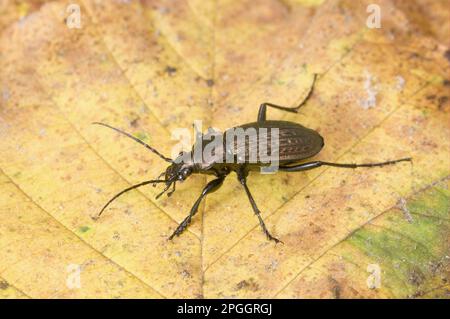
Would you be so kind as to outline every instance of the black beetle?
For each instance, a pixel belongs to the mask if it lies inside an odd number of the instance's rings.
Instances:
[[[215,191],[222,185],[225,178],[232,171],[236,172],[239,181],[242,185],[247,195],[253,209],[266,236],[277,243],[281,241],[270,234],[266,227],[259,210],[247,185],[246,179],[250,170],[259,169],[269,164],[258,159],[254,162],[248,162],[250,150],[258,147],[262,134],[258,135],[256,143],[246,140],[242,150],[245,155],[243,162],[238,162],[236,148],[234,154],[234,162],[203,160],[198,161],[190,160],[186,161],[185,158],[192,158],[192,154],[198,146],[202,151],[208,144],[202,142],[210,140],[211,134],[199,135],[190,153],[181,153],[177,159],[173,160],[161,154],[157,150],[133,136],[121,130],[103,123],[96,122],[92,124],[103,125],[129,137],[141,144],[164,160],[172,164],[160,176],[165,176],[163,180],[158,179],[146,181],[132,186],[120,192],[107,202],[98,215],[97,219],[111,202],[121,195],[131,190],[148,184],[165,183],[165,189],[155,198],[158,198],[173,185],[173,189],[166,195],[170,196],[175,190],[176,181],[183,181],[192,174],[197,173],[213,175],[217,178],[207,184],[194,204],[189,214],[179,225],[169,238],[170,240],[179,235],[185,230],[198,210],[200,203],[206,195]],[[258,129],[265,128],[266,130],[277,129],[278,135],[278,169],[282,171],[293,172],[308,170],[322,166],[330,166],[348,168],[383,166],[405,161],[411,161],[411,158],[406,158],[378,163],[354,164],[347,164],[315,161],[296,163],[316,155],[323,147],[325,142],[318,132],[293,122],[266,120],[266,108],[270,107],[289,112],[297,113],[299,108],[307,102],[313,91],[316,75],[314,75],[312,84],[307,94],[303,100],[297,107],[291,108],[268,103],[261,104],[256,122],[246,124],[232,129],[241,128],[245,129],[252,128]],[[224,141],[226,141],[227,130],[222,136]],[[266,141],[271,139],[265,134]]]

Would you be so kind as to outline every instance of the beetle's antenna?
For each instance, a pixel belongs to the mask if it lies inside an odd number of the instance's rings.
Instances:
[[[95,122],[91,123],[94,124],[104,126],[114,130],[134,140],[142,145],[143,145],[152,152],[154,153],[164,160],[168,162],[173,163],[173,160],[163,155],[155,149],[141,140],[135,137],[130,134],[119,129],[111,126],[110,125],[99,122]]]
[[[141,183],[131,186],[123,190],[110,199],[104,206],[99,213],[94,219],[98,219],[106,208],[116,199],[123,194],[129,191],[134,189],[148,184],[157,183],[164,183],[167,181],[165,180],[148,180],[150,181],[145,181]]]

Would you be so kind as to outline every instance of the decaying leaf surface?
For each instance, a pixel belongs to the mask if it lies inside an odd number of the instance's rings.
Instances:
[[[450,134],[449,72],[449,7],[447,1],[379,1],[382,17],[380,30],[366,27],[368,1],[258,1],[152,1],[80,1],[81,29],[66,27],[68,1],[2,1],[0,49],[0,219],[0,298],[100,297],[104,298],[225,297],[448,297]],[[320,74],[311,101],[296,115],[269,110],[269,117],[299,122],[320,132],[327,144],[317,159],[344,162],[366,162],[412,156],[414,163],[376,169],[345,170],[324,168],[298,174],[250,175],[249,185],[270,230],[286,244],[277,246],[265,239],[244,193],[232,174],[221,189],[208,198],[187,232],[170,243],[166,239],[189,210],[207,179],[195,175],[180,186],[171,198],[153,199],[159,190],[150,186],[130,193],[116,201],[100,220],[91,220],[112,194],[134,183],[160,175],[166,164],[139,146],[90,122],[102,121],[128,130],[169,155],[175,142],[170,135],[177,127],[190,129],[194,120],[202,120],[204,129],[211,125],[221,130],[255,120],[259,103],[266,102],[295,106],[306,92],[314,72]],[[380,269],[380,286],[371,289],[367,285],[373,267]],[[74,286],[73,269],[80,269],[80,284]]]

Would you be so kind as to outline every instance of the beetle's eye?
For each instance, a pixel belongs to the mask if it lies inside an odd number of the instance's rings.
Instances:
[[[183,169],[180,173],[180,174],[179,178],[183,180],[187,178],[191,173],[191,169],[187,168]]]

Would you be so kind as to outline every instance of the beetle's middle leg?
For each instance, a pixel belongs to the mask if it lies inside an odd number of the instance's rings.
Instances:
[[[224,180],[226,176],[227,175],[223,175],[218,177],[218,178],[211,181],[204,187],[201,194],[191,209],[189,215],[182,221],[174,232],[168,239],[168,240],[172,240],[175,236],[179,236],[188,226],[191,222],[192,218],[197,212],[199,207],[202,200],[206,195],[215,191],[222,186]]]
[[[243,185],[254,212],[258,219],[261,227],[264,233],[267,237],[269,240],[273,240],[277,243],[283,243],[282,241],[272,236],[268,230],[261,216],[261,213],[257,206],[255,201],[247,185],[246,178],[247,174],[245,171],[241,170],[237,172],[239,182]]]
[[[317,74],[314,74],[312,83],[310,87],[308,92],[303,100],[298,106],[294,107],[289,107],[281,106],[271,103],[265,103],[261,104],[259,109],[257,121],[262,122],[266,121],[266,116],[267,106],[271,107],[285,111],[295,113],[297,113],[299,108],[305,104],[308,101],[312,94],[314,86],[317,76]]]

